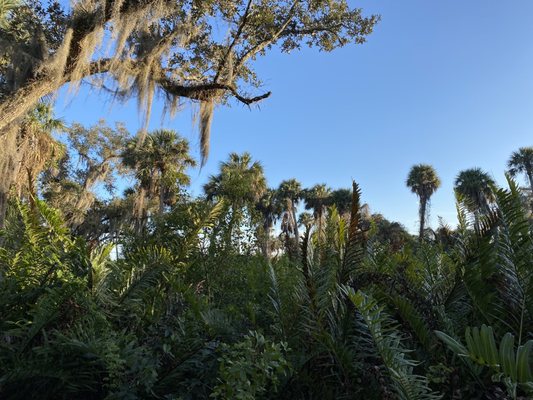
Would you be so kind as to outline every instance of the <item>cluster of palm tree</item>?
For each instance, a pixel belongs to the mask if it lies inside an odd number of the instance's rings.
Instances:
[[[491,176],[480,168],[471,168],[459,172],[454,183],[454,188],[458,201],[465,206],[474,217],[475,225],[479,226],[481,216],[490,214],[495,198],[496,183]],[[431,197],[440,186],[441,182],[434,168],[427,164],[419,164],[412,167],[405,184],[419,197],[419,241],[424,240],[429,211],[429,204]],[[530,206],[533,212],[533,180],[533,147],[523,147],[512,153],[507,163],[508,169],[507,174],[513,178],[523,173],[527,179],[530,202]]]
[[[301,236],[300,226],[309,228],[315,224],[318,232],[323,232],[323,223],[329,208],[334,205],[338,213],[347,219],[349,215],[352,198],[352,190],[343,188],[334,190],[323,184],[318,184],[309,188],[303,188],[301,183],[295,179],[290,179],[282,181],[277,188],[268,188],[262,166],[247,153],[239,154],[231,153],[227,161],[221,163],[219,174],[211,176],[204,186],[204,191],[207,199],[211,201],[223,199],[229,205],[232,216],[230,223],[232,229],[241,222],[241,213],[245,211],[250,214],[257,214],[260,220],[262,242],[261,247],[263,254],[269,258],[275,247],[271,239],[273,228],[280,221],[280,237],[286,252],[294,258],[299,256]],[[298,213],[298,206],[302,202],[306,210],[311,210],[312,214],[304,212]]]

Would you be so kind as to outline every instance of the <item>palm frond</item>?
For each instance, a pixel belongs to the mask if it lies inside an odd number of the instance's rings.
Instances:
[[[533,366],[531,363],[531,352],[533,348],[533,340],[530,340],[524,344],[520,345],[516,349],[514,344],[515,338],[511,333],[506,333],[501,340],[499,345],[496,344],[494,332],[491,326],[482,325],[481,328],[467,328],[465,334],[466,346],[442,332],[438,331],[436,333],[439,338],[455,353],[461,357],[465,357],[477,364],[489,368],[493,374],[493,380],[498,382],[501,381],[506,385],[509,393],[513,399],[517,399],[517,390],[520,386],[527,394],[533,394]]]
[[[409,350],[404,347],[402,343],[402,337],[394,323],[386,314],[373,298],[360,291],[356,292],[352,290],[349,293],[349,297],[363,318],[368,329],[376,350],[380,357],[387,371],[393,388],[399,399],[437,399],[442,398],[430,389],[427,379],[423,376],[415,374],[413,370],[418,363],[408,357]]]

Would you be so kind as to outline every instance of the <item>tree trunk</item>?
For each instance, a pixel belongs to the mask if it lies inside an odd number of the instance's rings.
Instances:
[[[159,207],[158,214],[160,218],[163,215],[164,211],[164,197],[165,199],[164,190],[164,185],[162,184],[160,184],[159,191]]]
[[[43,97],[57,91],[66,81],[52,78],[42,77],[23,86],[19,89],[5,97],[0,104],[0,136],[5,135],[10,125],[26,115],[29,110]]]
[[[527,174],[530,186],[531,194],[531,200],[530,205],[532,213],[533,211],[533,171],[531,170],[527,170]]]
[[[0,228],[4,227],[10,190],[18,173],[20,165],[20,155],[17,149],[18,128],[11,126],[2,134],[0,134],[0,218]]]
[[[295,226],[294,233],[295,231],[296,253],[296,257],[299,257],[300,251],[299,239],[300,239],[298,226],[298,222],[296,216],[296,207],[293,200],[291,198],[290,205],[291,203],[291,208],[292,216]]]
[[[30,205],[30,209],[34,212],[36,208],[37,192],[35,180],[31,168],[26,168],[27,172],[28,184],[28,200]]]
[[[425,219],[426,215],[427,203],[427,199],[423,197],[420,198],[419,211],[420,226],[419,229],[419,242],[423,242],[424,238],[425,223],[426,223]]]
[[[271,225],[273,224],[267,223],[265,222],[263,226],[264,230],[264,237],[262,249],[263,255],[268,261],[270,258],[270,237]]]
[[[479,209],[476,209],[473,214],[474,214],[474,224],[476,229],[479,229],[480,225],[480,213]]]
[[[143,232],[146,225],[146,208],[145,204],[146,200],[146,190],[141,187],[135,199],[133,214],[135,222],[134,224],[134,228],[136,235],[140,235]]]
[[[323,213],[323,209],[321,205],[318,212],[318,243],[321,244],[322,240],[322,225]]]

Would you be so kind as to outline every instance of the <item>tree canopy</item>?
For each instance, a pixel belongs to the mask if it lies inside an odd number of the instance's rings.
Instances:
[[[262,84],[253,67],[253,61],[276,45],[286,54],[305,45],[327,51],[353,43],[363,43],[378,20],[377,16],[364,16],[360,8],[351,7],[346,0],[285,0],[281,1],[247,0],[77,0],[67,7],[58,2],[44,3],[34,0],[14,8],[6,3],[2,17],[5,28],[0,31],[1,50],[0,59],[0,132],[25,114],[41,97],[54,93],[66,83],[77,84],[91,76],[96,84],[122,98],[136,97],[148,120],[154,95],[159,91],[163,94],[169,111],[173,113],[183,101],[189,100],[200,105],[200,128],[203,159],[208,153],[210,125],[214,107],[232,98],[246,105],[250,105],[268,97],[270,92],[255,92]]]

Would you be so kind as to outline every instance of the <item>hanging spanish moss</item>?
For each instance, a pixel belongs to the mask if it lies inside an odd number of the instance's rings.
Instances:
[[[200,103],[199,122],[200,140],[201,154],[202,160],[201,165],[203,166],[205,163],[209,154],[209,150],[211,129],[212,119],[215,105],[213,99],[208,101],[204,101]]]

